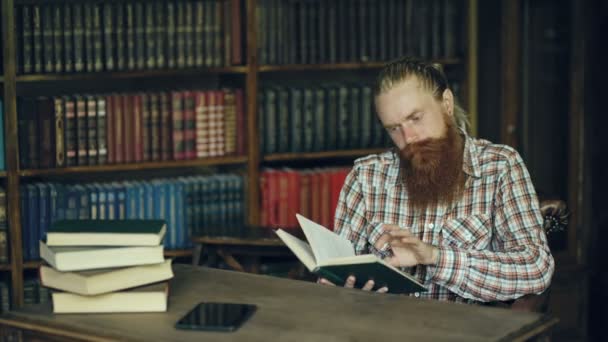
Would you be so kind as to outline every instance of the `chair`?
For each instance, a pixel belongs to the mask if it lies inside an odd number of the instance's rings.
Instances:
[[[563,200],[553,199],[540,199],[540,208],[544,221],[543,227],[547,235],[549,235],[556,232],[565,230],[568,223],[568,219],[569,213],[566,204]],[[522,311],[546,313],[548,308],[550,294],[551,288],[549,287],[546,291],[539,295],[532,294],[524,296],[510,302],[510,308],[518,311]],[[506,302],[507,306],[509,306],[509,302]]]

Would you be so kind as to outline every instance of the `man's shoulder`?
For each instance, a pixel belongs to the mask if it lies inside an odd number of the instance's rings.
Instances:
[[[479,158],[481,164],[487,163],[504,162],[509,164],[514,162],[520,159],[519,154],[513,147],[507,145],[494,143],[488,140],[475,138],[471,138],[472,141]]]

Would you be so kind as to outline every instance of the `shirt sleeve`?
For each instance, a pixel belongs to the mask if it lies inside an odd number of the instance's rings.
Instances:
[[[462,297],[479,301],[501,301],[515,299],[527,294],[541,293],[549,286],[554,270],[554,261],[547,243],[537,197],[528,172],[519,154],[513,151],[515,157],[509,159],[508,168],[502,177],[495,198],[492,250],[469,250],[453,246],[439,246],[438,264],[429,267],[429,271],[433,274],[431,281],[445,287]]]
[[[354,246],[356,254],[363,254],[368,253],[368,249],[366,229],[367,221],[365,217],[365,204],[361,188],[361,185],[357,179],[357,171],[354,167],[347,176],[341,191],[336,209],[334,221],[334,229],[335,233],[344,237],[351,241]]]

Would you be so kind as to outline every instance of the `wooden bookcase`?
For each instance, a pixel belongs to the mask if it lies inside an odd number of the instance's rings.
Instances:
[[[201,167],[225,167],[240,168],[246,175],[246,222],[251,225],[257,225],[260,219],[259,180],[261,167],[265,162],[279,163],[303,160],[323,162],[337,158],[350,159],[378,152],[378,149],[367,149],[332,151],[309,153],[287,153],[263,155],[259,148],[259,137],[257,123],[257,93],[260,87],[260,79],[266,75],[287,73],[304,75],[310,72],[324,73],[358,71],[372,71],[382,67],[382,62],[343,63],[331,64],[260,65],[258,55],[257,0],[243,0],[244,10],[241,14],[244,27],[243,65],[224,67],[177,69],[173,70],[121,71],[68,74],[36,74],[18,75],[17,57],[16,6],[23,3],[43,3],[36,0],[3,0],[2,5],[2,22],[3,74],[0,80],[2,86],[5,121],[6,169],[0,173],[0,177],[7,193],[7,217],[9,229],[10,264],[0,265],[0,272],[10,272],[12,295],[12,305],[18,307],[23,305],[23,272],[27,269],[34,269],[39,266],[39,262],[23,262],[22,235],[20,216],[19,185],[30,178],[43,179],[67,177],[95,173],[113,174],[122,177],[135,177],[143,172],[162,172],[166,170],[182,170],[192,172]],[[63,84],[69,89],[86,83],[89,89],[95,89],[95,83],[130,81],[136,80],[144,82],[172,78],[191,80],[203,79],[208,77],[236,77],[245,93],[245,112],[247,124],[246,155],[182,161],[150,162],[131,164],[84,166],[50,169],[20,169],[19,158],[17,114],[17,100],[23,89],[34,89],[40,85]],[[461,11],[467,15],[460,19],[464,36],[464,58],[451,58],[437,61],[451,67],[458,68],[464,96],[461,100],[469,112],[472,125],[472,134],[476,133],[477,121],[476,44],[477,0],[464,0],[465,8]],[[170,251],[171,256],[187,256],[190,251]],[[75,0],[56,0],[60,2],[69,2]]]

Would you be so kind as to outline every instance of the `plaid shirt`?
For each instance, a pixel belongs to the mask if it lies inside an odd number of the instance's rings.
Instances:
[[[379,256],[383,254],[373,246],[381,234],[383,224],[394,224],[408,228],[424,242],[439,247],[438,264],[430,266],[420,265],[402,270],[410,273],[429,288],[427,292],[414,294],[421,297],[461,302],[509,300],[531,293],[541,293],[549,285],[554,269],[554,261],[547,244],[537,197],[528,172],[519,154],[508,146],[494,144],[466,136],[463,160],[463,167],[466,177],[464,193],[456,204],[431,206],[422,214],[412,212],[408,205],[408,194],[399,177],[399,159],[396,153],[391,151],[358,159],[346,179],[340,195],[335,218],[335,231],[353,242],[357,254],[373,253]]]

